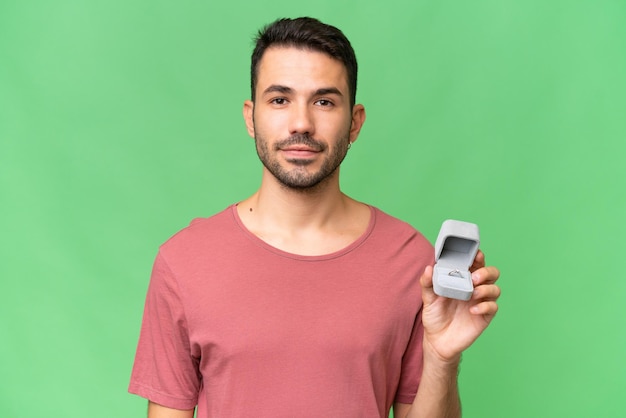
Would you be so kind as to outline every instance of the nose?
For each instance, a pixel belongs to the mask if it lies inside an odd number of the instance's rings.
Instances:
[[[303,103],[291,107],[291,111],[289,124],[289,128],[290,134],[304,134],[313,135],[314,131],[314,121],[311,108]]]

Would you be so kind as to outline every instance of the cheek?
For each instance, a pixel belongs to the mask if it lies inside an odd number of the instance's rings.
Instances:
[[[350,131],[350,127],[352,122],[351,118],[347,118],[342,115],[320,115],[320,117],[315,119],[315,123],[316,131],[321,133],[323,132],[325,136],[329,138],[341,136]]]
[[[287,129],[288,123],[288,118],[286,112],[279,112],[268,114],[258,111],[254,118],[254,129],[257,135],[263,135],[266,137],[281,137]]]

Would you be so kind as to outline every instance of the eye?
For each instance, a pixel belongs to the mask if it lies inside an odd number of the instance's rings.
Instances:
[[[330,107],[334,105],[335,104],[331,101],[327,99],[319,99],[314,103],[322,107]]]
[[[283,97],[277,97],[270,100],[271,105],[272,104],[281,106],[287,103],[287,100]]]

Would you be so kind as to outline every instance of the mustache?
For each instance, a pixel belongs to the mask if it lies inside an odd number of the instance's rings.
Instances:
[[[318,152],[323,150],[326,148],[323,143],[314,139],[307,134],[295,134],[287,138],[276,143],[275,148],[280,149],[295,145],[304,145]]]

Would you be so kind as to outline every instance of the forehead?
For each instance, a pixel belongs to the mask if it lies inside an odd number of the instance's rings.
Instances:
[[[261,92],[270,85],[284,85],[296,89],[327,87],[335,87],[347,96],[348,90],[347,71],[343,63],[322,52],[293,47],[284,47],[274,46],[267,49],[260,60],[257,76],[257,90]]]

